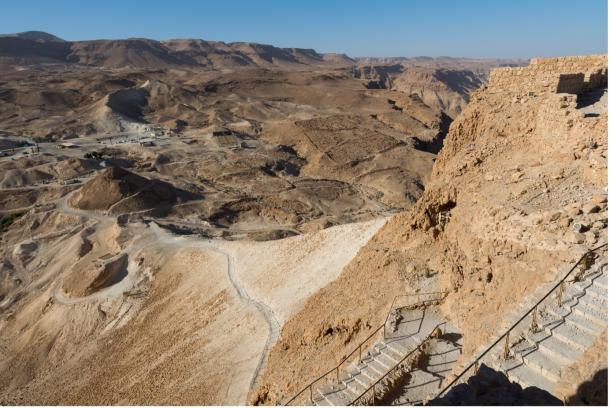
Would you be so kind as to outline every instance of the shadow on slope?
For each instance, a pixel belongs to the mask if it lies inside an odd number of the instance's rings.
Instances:
[[[557,398],[545,390],[535,387],[528,387],[524,389],[518,384],[510,381],[506,375],[482,364],[479,369],[477,375],[470,377],[466,383],[460,384],[451,389],[444,397],[432,400],[428,405],[456,405],[460,406],[477,405],[542,405],[546,406],[553,405],[563,405],[562,401]]]
[[[125,89],[119,90],[108,95],[108,99],[106,105],[114,111],[122,114],[130,118],[142,121],[143,111],[148,104],[149,93],[146,89],[138,88],[129,88]]]
[[[441,112],[439,131],[435,137],[427,139],[425,139],[419,136],[414,137],[415,143],[415,148],[419,150],[435,154],[439,153],[443,146],[444,140],[449,130],[449,128],[453,120],[452,118],[443,112]]]
[[[607,369],[601,369],[590,380],[584,382],[579,385],[575,395],[568,397],[566,401],[568,405],[581,405],[604,406],[608,406],[608,376]]]
[[[483,84],[481,78],[469,70],[456,70],[442,69],[436,71],[435,76],[438,80],[444,83],[447,87],[465,97],[467,101],[469,95]]]
[[[169,183],[159,180],[146,178],[130,172],[120,167],[110,167],[99,174],[94,178],[83,185],[70,200],[70,205],[83,210],[105,210],[116,214],[133,212],[156,208],[160,206],[173,205],[200,198],[197,194],[177,188]]]

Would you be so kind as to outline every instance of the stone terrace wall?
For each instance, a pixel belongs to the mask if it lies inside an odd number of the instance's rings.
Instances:
[[[488,88],[491,92],[507,92],[525,94],[532,92],[536,94],[547,92],[558,93],[567,93],[578,94],[606,84],[608,80],[608,64],[606,55],[592,55],[588,56],[560,57],[556,58],[536,58],[532,59],[529,66],[516,68],[499,68],[491,70]]]

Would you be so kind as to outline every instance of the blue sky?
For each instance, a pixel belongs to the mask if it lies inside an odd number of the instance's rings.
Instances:
[[[124,0],[87,1],[55,0],[3,0],[0,5],[0,30],[5,33],[33,30],[46,31],[68,40],[139,37],[156,39],[185,38],[201,38],[210,40],[259,42],[284,47],[313,48],[322,52],[341,52],[353,56],[407,56],[518,57],[547,56],[607,53],[607,0],[426,0],[389,0],[383,1],[333,0],[265,0],[250,1],[226,0],[213,1],[177,0],[150,0],[146,1]]]

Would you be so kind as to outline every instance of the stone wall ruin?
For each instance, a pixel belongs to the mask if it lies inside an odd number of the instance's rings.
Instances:
[[[590,56],[580,56],[549,58],[533,58],[528,66],[515,68],[499,68],[491,70],[488,88],[490,92],[509,92],[521,94],[537,94],[549,92],[554,93],[561,93],[578,94],[607,85],[608,79],[608,64],[606,55],[594,55]]]

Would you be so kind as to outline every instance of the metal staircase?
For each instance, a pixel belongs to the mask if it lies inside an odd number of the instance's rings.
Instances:
[[[440,303],[446,296],[446,292],[427,293],[402,295],[395,297],[383,324],[374,331],[337,365],[310,383],[284,405],[351,405],[372,390],[374,395],[376,385],[391,372],[396,369],[430,337],[444,323],[440,314],[430,312],[430,306]]]
[[[510,380],[518,383],[523,387],[535,386],[552,394],[565,369],[578,360],[583,354],[608,327],[607,301],[608,294],[607,243],[585,253],[573,267],[556,284],[544,285],[533,294],[525,299],[513,316],[514,323],[490,346],[485,349],[435,396],[440,399],[456,385],[476,374],[481,363],[505,373]]]

